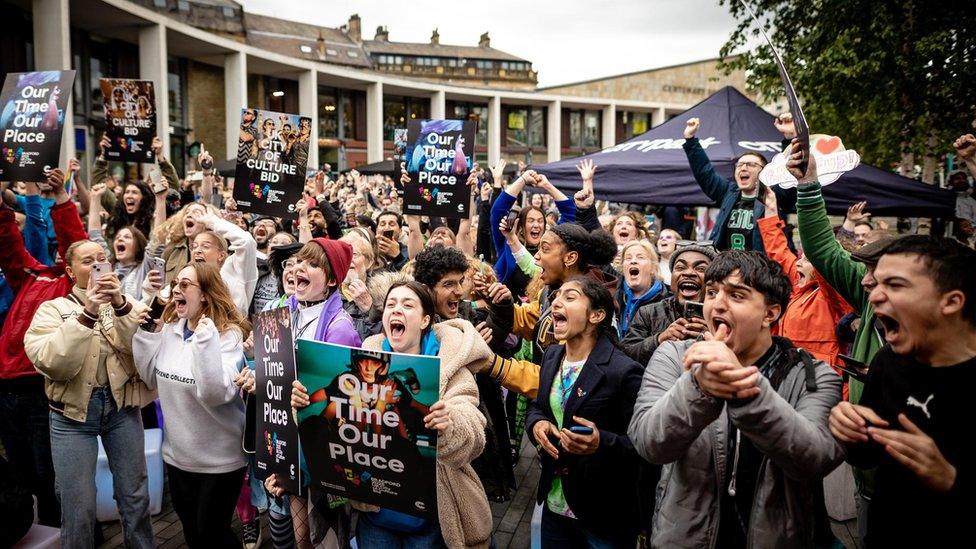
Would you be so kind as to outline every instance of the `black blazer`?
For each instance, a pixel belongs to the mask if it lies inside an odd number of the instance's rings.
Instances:
[[[637,532],[639,528],[638,497],[638,475],[640,459],[626,434],[642,379],[643,368],[615,347],[607,337],[601,335],[578,376],[565,406],[564,427],[575,425],[572,416],[582,417],[596,424],[600,435],[600,445],[595,454],[583,456],[570,454],[557,445],[560,452],[560,460],[554,460],[544,451],[538,452],[543,466],[536,501],[541,504],[547,497],[554,475],[559,471],[565,496],[572,511],[587,529],[597,534],[608,532],[615,538],[625,531]],[[538,421],[546,420],[556,424],[549,402],[549,395],[565,354],[564,345],[550,345],[544,354],[537,397],[528,405],[527,428],[534,441],[533,428]]]

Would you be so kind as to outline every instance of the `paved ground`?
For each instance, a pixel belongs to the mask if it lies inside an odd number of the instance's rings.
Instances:
[[[530,525],[533,509],[533,501],[539,477],[539,468],[535,449],[526,443],[523,447],[523,454],[516,468],[516,477],[519,489],[515,496],[507,503],[491,503],[495,540],[498,548],[528,548],[530,544]],[[186,547],[180,522],[172,508],[168,491],[166,489],[161,512],[153,517],[156,546],[162,549]],[[101,524],[105,541],[98,549],[109,549],[122,547],[122,535],[120,522],[114,521]],[[234,529],[240,534],[240,523],[234,518]],[[270,547],[270,540],[265,540],[261,547]],[[266,518],[263,518],[263,528],[266,533]]]
[[[518,490],[514,497],[508,502],[491,504],[495,543],[498,548],[526,549],[530,547],[530,528],[535,494],[540,472],[536,452],[531,445],[526,443],[516,470]],[[164,500],[161,513],[153,517],[156,546],[162,549],[186,547],[180,523],[172,509],[167,490],[164,494]],[[102,523],[103,533],[106,541],[98,549],[122,548],[122,538],[120,522]],[[847,523],[833,523],[833,530],[843,544],[850,549],[861,549],[854,541],[855,526],[852,521]],[[235,531],[240,532],[240,525],[235,517],[234,525]],[[270,541],[265,539],[261,547],[270,548]],[[262,524],[266,533],[266,522]]]

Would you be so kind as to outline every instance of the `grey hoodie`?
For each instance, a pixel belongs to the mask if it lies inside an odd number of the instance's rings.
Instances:
[[[681,360],[694,341],[667,342],[658,347],[645,371],[628,434],[639,455],[651,463],[665,465],[658,490],[651,543],[653,547],[714,547],[718,538],[720,490],[726,490],[726,470],[733,458],[726,455],[729,418],[763,455],[747,535],[747,547],[801,547],[813,545],[812,489],[845,458],[843,448],[830,434],[827,424],[830,411],[841,399],[841,378],[824,362],[814,362],[817,391],[808,391],[803,363],[793,364],[776,392],[765,377],[759,376],[760,396],[739,405],[727,407],[725,401],[701,393]],[[786,352],[771,360],[787,360]]]

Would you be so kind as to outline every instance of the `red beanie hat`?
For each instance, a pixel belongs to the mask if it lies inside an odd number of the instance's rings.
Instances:
[[[324,251],[337,284],[341,285],[345,279],[351,264],[353,250],[350,244],[346,242],[321,237],[312,239],[311,242],[320,246]]]

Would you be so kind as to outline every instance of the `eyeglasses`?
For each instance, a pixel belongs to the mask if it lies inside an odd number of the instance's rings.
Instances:
[[[291,258],[284,260],[281,264],[281,265],[283,269],[292,268],[296,266],[299,262],[296,258]]]
[[[181,292],[186,291],[187,288],[191,286],[200,287],[199,284],[190,281],[186,279],[179,280],[173,280],[171,283],[171,287],[174,288],[178,287]]]
[[[763,168],[763,165],[757,162],[737,162],[734,167],[738,168],[744,166],[753,169],[759,169]]]

